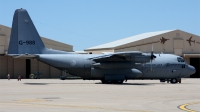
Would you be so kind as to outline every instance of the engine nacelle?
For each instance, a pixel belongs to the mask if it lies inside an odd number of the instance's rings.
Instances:
[[[132,70],[127,70],[126,77],[127,79],[131,79],[138,78],[142,76],[142,72],[140,70],[136,69],[130,69]]]
[[[151,55],[150,54],[146,54],[144,55],[140,55],[136,56],[138,55],[134,56],[135,55],[131,56],[131,61],[135,62],[136,63],[143,63],[150,62],[151,58]]]
[[[123,55],[125,60],[127,61],[131,61],[137,63],[143,63],[150,62],[151,58],[151,54],[141,53],[139,54],[129,54]]]

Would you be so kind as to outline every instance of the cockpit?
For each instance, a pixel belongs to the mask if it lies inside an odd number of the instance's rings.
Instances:
[[[181,57],[177,57],[177,61],[180,62],[185,62],[183,58]]]

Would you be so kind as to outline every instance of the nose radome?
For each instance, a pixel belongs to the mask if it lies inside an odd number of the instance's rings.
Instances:
[[[194,67],[190,65],[188,65],[190,75],[194,74],[196,71],[195,67]]]

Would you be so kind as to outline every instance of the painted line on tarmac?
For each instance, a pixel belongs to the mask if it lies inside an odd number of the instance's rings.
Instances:
[[[196,104],[200,104],[200,102],[193,102],[189,103],[183,104],[177,107],[180,109],[188,112],[198,112],[196,110],[192,110],[187,108],[187,106]]]
[[[129,109],[131,110],[123,109],[110,108],[104,107],[90,106],[84,106],[70,105],[65,105],[51,104],[45,104],[39,103],[41,104],[31,103],[32,101],[28,100],[25,100],[21,101],[21,100],[18,102],[0,102],[0,104],[12,104],[21,105],[25,106],[24,105],[28,106],[32,105],[31,106],[35,105],[33,106],[40,106],[55,107],[70,108],[74,108],[78,109],[76,108],[89,109],[96,109],[94,110],[98,109],[100,110],[115,111],[120,111],[125,112],[123,111],[132,112],[149,112],[151,111],[143,110],[133,110]],[[34,101],[33,102],[37,102],[35,101],[37,100]],[[26,103],[24,102],[27,101]],[[37,101],[39,101],[38,99]]]

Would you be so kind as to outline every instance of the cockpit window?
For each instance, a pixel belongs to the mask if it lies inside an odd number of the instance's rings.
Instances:
[[[179,57],[177,57],[178,62],[185,62],[183,58]]]

